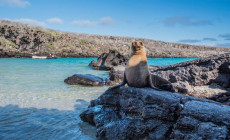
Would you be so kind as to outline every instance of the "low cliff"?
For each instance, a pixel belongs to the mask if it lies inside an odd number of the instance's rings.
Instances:
[[[177,140],[186,139],[230,139],[230,107],[210,100],[197,98],[180,94],[163,91],[158,91],[148,88],[138,88],[126,87],[122,87],[113,89],[109,89],[96,100],[91,101],[89,108],[80,115],[82,120],[96,126],[97,130],[97,136],[99,139],[118,140],[137,140],[141,139],[145,140],[156,139],[179,139]]]
[[[47,55],[51,53],[59,57],[97,57],[105,52],[109,52],[109,50],[117,50],[123,55],[127,56],[130,52],[130,45],[132,41],[137,40],[142,40],[146,44],[147,54],[148,57],[204,57],[212,55],[219,54],[230,51],[230,48],[224,48],[208,47],[188,45],[187,44],[169,43],[160,41],[156,41],[147,39],[143,39],[123,37],[107,36],[96,35],[82,34],[61,32],[52,30],[44,29],[41,28],[3,20],[0,20],[0,57],[30,57],[33,55]]]

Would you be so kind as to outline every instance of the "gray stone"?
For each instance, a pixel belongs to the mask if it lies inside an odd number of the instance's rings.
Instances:
[[[69,77],[63,81],[66,83],[72,85],[76,85],[76,84],[88,86],[100,86],[104,85],[103,79],[97,76],[96,76],[89,74],[84,74],[86,75],[80,74],[74,74],[73,76]]]
[[[121,55],[118,51],[114,50],[109,50],[109,53],[104,53],[99,56],[96,62],[94,61],[93,61],[88,65],[93,67],[93,69],[98,70],[111,70],[112,68],[112,67],[121,65],[125,66],[125,65],[128,60],[125,56]]]
[[[215,93],[218,91],[211,86],[208,85],[216,84],[226,91],[230,86],[230,78],[229,69],[230,57],[230,53],[226,53],[221,55],[208,57],[209,58],[203,58],[191,61],[179,63],[177,64],[159,68],[151,71],[154,74],[164,78],[172,83],[176,92],[191,95],[197,97],[205,98],[219,94],[220,92]],[[203,89],[203,86],[207,86],[208,89],[207,89],[209,93],[206,95],[205,91],[199,89],[199,88]],[[199,90],[194,91],[193,88],[195,88]]]
[[[135,139],[144,139],[148,140],[155,139],[201,139],[229,139],[230,119],[230,107],[210,100],[197,98],[180,94],[163,91],[159,91],[148,88],[136,88],[121,86],[123,87],[110,88],[96,100],[92,101],[87,111],[83,112],[81,115],[82,120],[96,125],[97,129],[97,135],[98,139],[112,139],[116,140]],[[95,107],[100,108],[99,111],[95,111]]]

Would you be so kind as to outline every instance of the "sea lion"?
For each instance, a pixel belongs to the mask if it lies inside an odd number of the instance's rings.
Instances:
[[[172,86],[170,82],[156,75],[151,74],[148,68],[147,61],[147,59],[145,47],[143,42],[139,41],[136,41],[132,43],[131,48],[131,56],[125,69],[124,75],[123,82],[111,88],[113,88],[118,87],[126,84],[131,87],[135,87],[139,88],[150,87],[157,90],[165,89],[166,90],[171,90]]]

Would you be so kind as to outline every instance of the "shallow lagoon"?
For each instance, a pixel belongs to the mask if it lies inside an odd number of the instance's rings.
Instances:
[[[101,87],[89,87],[68,85],[63,82],[65,78],[74,74],[74,73],[87,74],[91,74],[106,78],[108,77],[108,72],[104,71],[96,71],[88,67],[88,63],[97,58],[65,58],[41,60],[25,58],[2,58],[0,61],[0,139],[45,139],[95,139],[95,128],[81,121],[79,115],[88,105],[90,100],[95,99],[108,88],[107,86]],[[164,66],[195,59],[193,58],[154,58],[148,59],[148,64],[153,65]]]

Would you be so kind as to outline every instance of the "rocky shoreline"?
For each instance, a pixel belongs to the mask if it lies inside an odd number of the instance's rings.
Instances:
[[[230,53],[226,53],[226,54],[219,55],[201,59],[194,60],[192,61],[184,62],[169,66],[160,68],[155,70],[152,70],[151,72],[168,80],[176,87],[177,91],[177,92],[201,98],[208,98],[216,95],[222,93],[224,93],[230,90]]]
[[[146,140],[155,139],[230,139],[230,107],[210,100],[197,98],[180,94],[163,91],[158,91],[148,88],[119,87],[121,88],[109,89],[102,94],[98,99],[91,101],[89,108],[80,115],[82,120],[96,126],[97,130],[97,139],[104,139],[123,140],[130,139],[148,139]]]
[[[148,88],[136,88],[123,86],[115,88],[110,88],[106,91],[97,99],[91,101],[90,105],[86,111],[82,112],[80,116],[82,120],[96,126],[97,130],[97,139],[104,139],[124,140],[129,139],[144,139],[148,140],[153,139],[230,139],[230,91],[230,53],[226,53],[221,55],[179,63],[174,65],[163,67],[159,67],[153,66],[149,68],[152,73],[160,76],[170,81],[173,85],[176,93],[165,91],[158,91]],[[111,69],[109,83],[116,84],[121,81],[124,68],[121,64],[119,69],[117,65]]]
[[[63,32],[41,28],[14,22],[4,20],[0,20],[0,57],[31,57],[34,55],[42,56],[52,54],[58,57],[97,57],[106,52],[106,54],[110,50],[118,50],[122,55],[127,57],[129,55],[131,42],[135,40],[141,40],[146,44],[147,54],[148,58],[172,58],[185,57],[200,58],[209,56],[222,54],[230,51],[230,48],[209,47],[175,43],[171,43],[147,39],[137,38],[110,36],[94,35]]]
[[[226,53],[221,55],[189,61],[176,64],[164,67],[150,66],[149,69],[153,75],[159,76],[171,82],[173,87],[173,91],[177,92],[182,94],[189,95],[200,98],[208,98],[213,99],[211,98],[215,96],[219,98],[218,94],[224,94],[230,91],[230,53]],[[100,56],[97,61],[93,61],[88,65],[93,67],[93,69],[100,70],[110,70],[109,74],[109,78],[105,79],[105,84],[101,78],[97,77],[91,78],[87,75],[85,75],[79,79],[75,75],[66,79],[65,82],[69,84],[78,84],[94,86],[100,86],[104,85],[111,86],[121,83],[123,79],[125,67],[124,65],[127,63],[128,59],[120,54],[119,52],[115,51],[110,51],[109,53],[105,53]],[[89,84],[93,82],[94,84]]]
[[[223,93],[229,91],[230,87],[230,53],[226,53],[221,55],[208,57],[209,58],[204,58],[191,61],[184,62],[164,67],[150,66],[149,69],[153,75],[157,75],[171,82],[174,87],[176,92],[185,94],[201,98],[207,98],[218,94],[222,92]],[[124,68],[120,68],[114,67],[110,72],[110,78],[106,80],[110,82],[106,85],[114,85],[122,81],[124,70]]]

